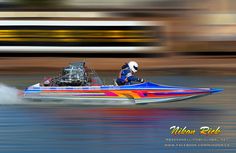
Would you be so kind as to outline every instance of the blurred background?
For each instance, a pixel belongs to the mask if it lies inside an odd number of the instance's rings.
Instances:
[[[50,0],[0,0],[0,73],[21,72],[40,73],[43,71],[48,71],[57,70],[71,62],[82,60],[86,60],[90,66],[97,70],[118,70],[123,63],[132,60],[136,60],[139,64],[141,70],[154,70],[163,72],[184,73],[195,73],[231,74],[235,75],[236,59],[236,15],[235,11],[236,7],[234,0],[127,0]]]

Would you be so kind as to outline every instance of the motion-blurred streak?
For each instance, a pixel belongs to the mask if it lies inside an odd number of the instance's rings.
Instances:
[[[162,46],[163,38],[162,25],[149,21],[101,21],[88,20],[80,21],[62,21],[40,20],[0,20],[0,51],[5,52],[5,51],[12,52],[55,52],[53,53],[62,52],[132,52],[145,51],[149,52],[157,49]]]
[[[0,13],[0,18],[98,18],[107,17],[111,17],[113,16],[108,14],[110,13],[106,12],[91,12],[93,11],[87,12],[89,11],[83,12],[73,11],[67,12],[69,11],[58,11],[54,12],[50,11],[39,12],[33,11],[22,11],[15,13],[17,12],[11,11],[5,11]]]

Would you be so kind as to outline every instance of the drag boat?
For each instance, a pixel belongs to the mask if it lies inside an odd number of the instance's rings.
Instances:
[[[157,84],[150,82],[146,82],[137,84],[117,86],[116,84],[112,85],[104,85],[101,80],[95,72],[90,69],[86,68],[84,61],[71,64],[67,67],[63,69],[62,74],[57,77],[44,79],[44,81],[31,86],[27,88],[23,91],[23,99],[46,101],[60,101],[71,100],[80,102],[81,100],[87,104],[96,101],[104,102],[111,101],[119,103],[125,102],[129,102],[133,104],[142,104],[160,102],[171,102],[204,96],[215,93],[221,92],[223,89],[211,88],[191,88],[172,86],[163,85]]]

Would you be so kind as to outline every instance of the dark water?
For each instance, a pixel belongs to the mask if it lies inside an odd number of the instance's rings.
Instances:
[[[185,152],[220,152],[236,152],[236,106],[235,102],[236,96],[236,78],[231,76],[222,76],[218,77],[214,76],[161,76],[155,77],[148,75],[146,79],[157,83],[195,87],[217,87],[225,89],[225,92],[196,99],[173,103],[131,106],[88,106],[60,104],[12,104],[6,105],[7,102],[0,106],[0,152],[4,153],[17,152],[57,152],[61,153],[80,152],[91,152],[95,153],[102,152],[108,153],[113,152],[127,152],[131,153],[154,152],[172,152],[176,151]],[[214,128],[220,127],[222,132],[220,135],[204,136],[197,133],[195,135],[175,136],[171,135],[169,128],[174,125],[198,130],[201,126],[208,126]],[[29,75],[1,75],[0,79],[2,83],[19,88],[23,88],[39,80],[43,76]],[[108,74],[102,75],[110,82]],[[197,146],[182,146],[188,144],[199,145]]]

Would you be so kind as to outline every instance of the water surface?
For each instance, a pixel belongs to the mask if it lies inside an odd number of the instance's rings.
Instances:
[[[223,93],[212,95],[205,97],[180,102],[144,105],[132,106],[94,106],[63,104],[39,104],[27,104],[26,102],[14,104],[5,102],[0,106],[0,152],[6,153],[21,152],[57,152],[62,153],[79,152],[108,153],[112,152],[116,153],[121,152],[137,153],[148,152],[172,152],[174,151],[187,152],[191,149],[192,152],[204,152],[211,151],[228,152],[236,152],[236,114],[235,110],[236,106],[235,101],[236,97],[235,93],[236,89],[236,77],[228,76],[212,77],[214,76],[179,76],[181,75],[158,76],[154,77],[149,74],[146,79],[157,83],[193,87],[217,87],[225,89]],[[209,126],[213,128],[220,126],[222,130],[221,134],[217,136],[203,136],[198,134],[186,136],[174,136],[170,134],[169,128],[174,125],[182,127],[186,126],[189,128],[198,130],[202,126]],[[1,84],[2,83],[22,89],[40,80],[42,76],[34,75],[0,75]],[[224,146],[168,146],[168,144],[221,144]],[[102,74],[108,83],[112,81],[112,76],[106,74]],[[170,142],[171,139],[179,139],[180,142]],[[214,142],[210,142],[209,138],[214,138]],[[203,139],[196,143],[196,138]],[[180,141],[180,138],[189,140]]]

